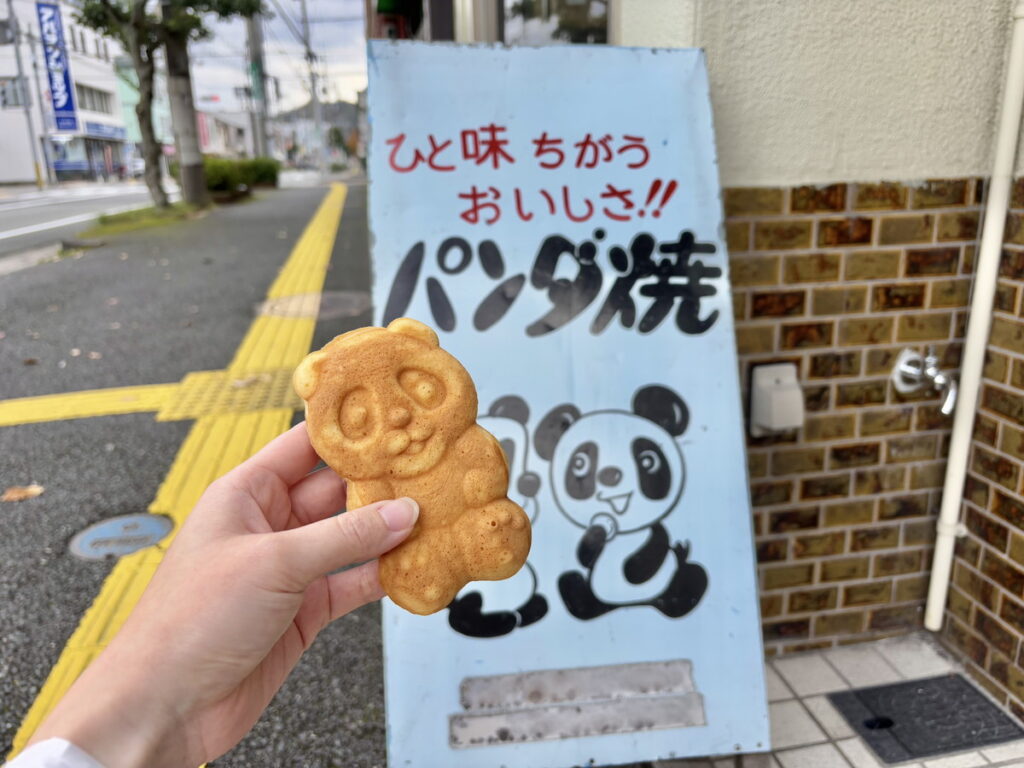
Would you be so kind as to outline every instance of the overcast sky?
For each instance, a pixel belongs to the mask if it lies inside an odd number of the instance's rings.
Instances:
[[[325,101],[345,100],[355,101],[357,92],[366,86],[366,69],[363,0],[307,0],[313,47],[320,58],[319,71],[324,78],[321,94]],[[247,50],[245,21],[233,20],[228,22],[213,22],[209,25],[214,34],[213,39],[192,45],[192,73],[198,108],[206,110],[240,110],[243,106],[233,93],[236,87],[248,84],[245,55]],[[295,37],[270,0],[264,3],[276,16],[264,19],[265,62],[268,77],[276,77],[280,83],[281,101],[271,105],[273,112],[294,108],[309,101],[308,75],[303,46]],[[277,0],[280,4],[301,31],[301,4],[296,0]],[[273,85],[267,86],[273,98]]]

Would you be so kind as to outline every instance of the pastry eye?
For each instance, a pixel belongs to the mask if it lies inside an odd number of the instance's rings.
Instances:
[[[445,400],[445,389],[443,384],[435,375],[419,369],[406,369],[400,372],[398,379],[402,389],[415,403],[424,408],[431,409],[438,407]]]
[[[375,428],[375,420],[374,404],[372,396],[368,390],[360,387],[347,393],[342,402],[339,413],[339,425],[344,435],[351,440],[361,440],[371,435]]]

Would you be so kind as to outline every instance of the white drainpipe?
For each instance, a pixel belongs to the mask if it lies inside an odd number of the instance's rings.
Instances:
[[[955,412],[940,512],[937,527],[937,538],[925,614],[925,627],[933,631],[941,630],[947,597],[973,431],[976,409],[992,315],[1007,210],[1019,132],[1024,91],[1024,0],[1018,0],[1014,7],[1012,36],[992,173],[989,188],[962,359],[958,399]]]

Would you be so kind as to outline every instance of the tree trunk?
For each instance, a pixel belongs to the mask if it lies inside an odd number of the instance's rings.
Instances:
[[[160,163],[162,154],[161,147],[156,138],[152,120],[152,108],[154,92],[154,50],[149,46],[142,46],[138,32],[133,30],[128,33],[129,50],[138,79],[139,100],[135,107],[140,131],[144,162],[144,178],[154,204],[157,208],[166,208],[169,204],[168,198],[162,184],[162,176]]]
[[[207,205],[208,199],[204,170],[198,142],[198,136],[190,73],[187,35],[167,33],[164,40],[168,74],[168,90],[173,128],[177,146],[183,199],[187,203],[199,206]]]

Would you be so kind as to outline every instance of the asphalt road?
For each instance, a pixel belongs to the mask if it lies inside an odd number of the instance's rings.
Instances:
[[[145,185],[134,184],[124,185],[118,184],[109,186],[93,185],[52,191],[38,195],[26,193],[0,199],[0,256],[39,247],[70,238],[87,226],[90,220],[101,214],[112,210],[146,206],[150,200]]]
[[[323,197],[325,189],[296,189],[262,193],[254,202],[216,210],[203,219],[119,237],[81,257],[34,267],[0,278],[0,398],[6,398],[111,386],[178,381],[189,371],[224,368],[252,320],[253,311]],[[0,757],[9,750],[15,731],[82,614],[89,607],[110,567],[108,563],[77,561],[66,552],[69,538],[84,526],[108,517],[145,510],[186,434],[191,422],[156,423],[152,414],[139,414],[0,428],[0,487],[37,482],[47,489],[37,500],[0,506]],[[296,766],[369,768],[386,765],[379,610],[372,605],[340,620],[323,632],[250,735],[236,749],[214,763],[218,767]],[[364,186],[351,185],[325,288],[336,290],[368,290],[369,271]],[[369,321],[367,314],[323,320],[316,329],[317,342]]]

